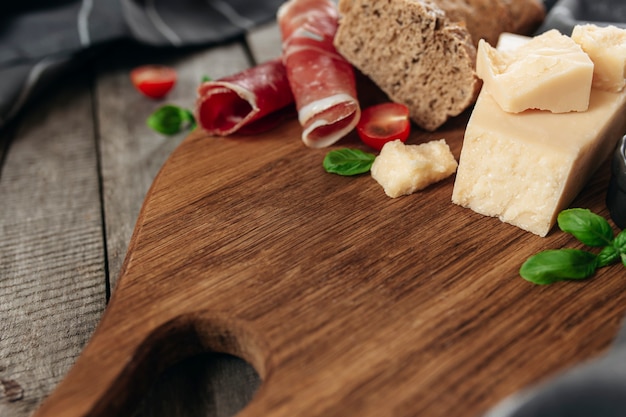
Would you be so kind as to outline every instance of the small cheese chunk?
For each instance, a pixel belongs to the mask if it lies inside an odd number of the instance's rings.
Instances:
[[[585,112],[576,112],[557,114],[543,111],[531,110],[516,114],[504,112],[485,89],[481,92],[467,126],[452,196],[453,202],[487,216],[492,216],[540,236],[545,236],[555,223],[558,213],[567,207],[578,194],[597,168],[613,150],[617,141],[626,130],[626,91],[616,94],[592,88],[589,109]]]
[[[551,30],[531,39],[519,47],[504,51],[497,50],[483,40],[479,41],[476,66],[477,75],[483,80],[483,89],[488,91],[504,111],[516,113],[529,109],[549,110],[554,113],[563,113],[573,111],[585,111],[588,107],[594,64],[580,46],[569,37],[562,35],[556,30]]]
[[[499,51],[511,51],[528,42],[531,38],[527,36],[506,32],[500,34],[496,48]]]
[[[626,69],[626,29],[621,29],[614,26],[601,27],[589,24],[575,26],[572,32],[572,39],[576,42],[581,45],[582,49],[589,55],[594,64],[593,83],[593,87],[613,92],[621,92],[625,85]]]
[[[444,179],[454,173],[457,167],[457,162],[445,140],[441,139],[417,145],[406,145],[399,140],[392,141],[385,144],[371,167],[371,175],[384,189],[385,193],[390,197],[394,198],[404,195],[408,195],[424,188],[431,184]]]

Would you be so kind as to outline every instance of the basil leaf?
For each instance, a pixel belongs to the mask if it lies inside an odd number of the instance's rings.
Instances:
[[[161,107],[149,116],[146,122],[149,127],[158,132],[167,135],[173,135],[178,133],[187,128],[194,129],[196,124],[193,114],[190,110],[171,105],[166,105]]]
[[[369,171],[374,161],[376,156],[373,154],[362,151],[358,149],[353,149],[343,148],[345,149],[334,150],[327,153],[323,161],[323,166],[326,171],[327,172],[345,176],[350,176],[365,173]]]
[[[597,247],[611,245],[614,237],[613,231],[610,225],[606,219],[586,209],[575,208],[560,212],[557,219],[558,224],[562,231],[570,233],[581,242],[588,246]]]
[[[617,252],[618,252],[621,259],[622,264],[626,267],[626,230],[622,230],[615,238],[613,242],[613,246]]]
[[[528,281],[541,285],[548,284],[568,279],[582,279],[587,278],[594,274],[597,268],[597,255],[586,251],[575,249],[560,249],[558,250],[546,250],[530,257],[522,265],[519,272],[522,277]]]
[[[610,265],[616,262],[620,259],[620,253],[618,249],[613,246],[605,246],[597,256],[597,266],[598,268]]]
[[[626,254],[626,230],[622,230],[616,237],[613,242],[613,246],[622,254]]]
[[[191,130],[195,129],[197,125],[196,126],[196,121],[192,111],[188,109],[182,109],[182,115],[184,120],[187,124],[188,129]]]

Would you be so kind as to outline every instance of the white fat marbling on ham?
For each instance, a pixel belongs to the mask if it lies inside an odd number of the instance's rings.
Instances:
[[[248,133],[261,132],[274,126],[279,119],[276,114],[293,103],[293,98],[287,78],[285,69],[281,59],[276,59],[227,77],[214,81],[208,81],[201,84],[198,90],[198,97],[196,105],[196,117],[200,126],[210,134],[224,136],[239,132],[245,127]]]

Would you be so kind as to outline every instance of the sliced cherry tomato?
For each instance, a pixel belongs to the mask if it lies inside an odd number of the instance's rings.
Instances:
[[[135,68],[131,71],[130,76],[133,85],[143,94],[148,97],[155,99],[163,98],[172,88],[176,82],[177,76],[176,71],[172,68],[161,65],[146,65]]]
[[[390,102],[376,105],[367,108],[362,111],[361,117],[356,129],[362,141],[369,146],[380,151],[385,143],[398,139],[405,143],[409,135],[411,126],[408,107],[402,104]]]

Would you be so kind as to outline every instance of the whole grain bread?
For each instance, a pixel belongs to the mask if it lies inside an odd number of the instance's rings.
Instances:
[[[544,20],[545,10],[541,0],[339,0],[338,5],[340,16],[339,24],[335,39],[335,46],[342,55],[383,90],[391,100],[408,105],[412,120],[426,130],[435,130],[452,117],[458,115],[474,103],[481,85],[475,73],[476,45],[481,38],[495,45],[502,31],[528,35]]]
[[[435,130],[452,117],[461,113],[475,101],[480,87],[480,81],[474,72],[476,51],[472,38],[465,25],[453,22],[447,18],[445,12],[430,0],[339,0],[340,23],[335,38],[335,46],[342,55],[383,90],[391,100],[408,105],[411,118],[416,124],[429,131]]]

